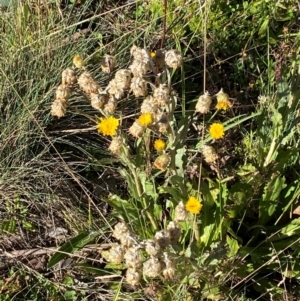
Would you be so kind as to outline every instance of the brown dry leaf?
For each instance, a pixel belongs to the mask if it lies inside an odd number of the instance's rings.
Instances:
[[[299,205],[293,210],[293,214],[298,215],[300,216],[300,205]]]

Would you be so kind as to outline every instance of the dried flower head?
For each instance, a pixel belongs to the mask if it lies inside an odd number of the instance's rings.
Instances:
[[[166,84],[160,84],[159,87],[155,88],[153,92],[153,95],[155,103],[160,107],[162,107],[168,104],[169,103],[169,99],[170,93],[169,89]]]
[[[133,137],[138,138],[142,136],[144,132],[144,127],[139,124],[139,122],[135,121],[129,129],[128,131]]]
[[[101,68],[104,73],[111,73],[113,70],[115,66],[115,58],[113,56],[109,55],[104,55],[104,56],[101,61]]]
[[[188,215],[185,206],[182,201],[175,207],[175,211],[174,220],[179,222],[182,221],[186,221],[188,217]]]
[[[71,85],[76,84],[77,80],[76,72],[72,69],[70,68],[65,69],[62,73],[62,84],[65,85]]]
[[[171,160],[168,154],[163,154],[156,158],[156,160],[154,162],[154,166],[158,169],[163,170],[161,171],[165,171],[168,166],[169,165]]]
[[[114,96],[115,99],[119,100],[123,98],[125,91],[124,93],[124,89],[119,86],[116,80],[117,79],[112,79],[109,83],[106,89],[110,95]]]
[[[162,273],[165,279],[171,280],[174,279],[176,270],[175,269],[175,265],[173,261],[170,257],[168,253],[166,252],[164,252],[163,265],[163,269]]]
[[[204,157],[204,160],[208,163],[215,163],[218,158],[218,156],[215,150],[212,146],[204,145],[201,147],[201,151]]]
[[[216,95],[217,96],[217,100],[216,109],[219,110],[225,110],[225,111],[231,108],[232,108],[232,103],[230,102],[229,95],[225,93],[224,92],[222,88]]]
[[[133,56],[134,56],[134,55],[136,51],[140,51],[141,49],[141,48],[135,45],[133,45],[130,50],[130,55]]]
[[[128,248],[124,256],[125,262],[128,267],[137,267],[141,266],[142,262],[142,257],[141,252],[139,248],[139,246],[135,246]]]
[[[115,75],[115,80],[118,88],[124,89],[128,89],[130,88],[131,80],[131,74],[130,70],[125,69],[121,69],[117,71]]]
[[[154,277],[158,277],[160,275],[162,268],[160,260],[158,258],[151,256],[148,260],[143,263],[143,272],[144,276],[154,278]]]
[[[230,99],[229,100],[229,96],[226,92],[225,94],[222,87],[221,90],[216,94],[217,98],[217,102],[222,101],[229,101]]]
[[[114,136],[116,135],[119,124],[119,120],[116,118],[112,116],[105,118],[100,118],[100,120],[98,124],[98,132],[103,134],[105,136]]]
[[[156,232],[155,236],[155,240],[157,241],[161,248],[166,248],[169,244],[170,246],[171,240],[169,231],[165,230],[161,230],[161,231]]]
[[[143,113],[143,114],[139,116],[138,121],[141,126],[146,127],[150,125],[151,123],[152,125],[153,120],[152,115],[149,113]]]
[[[89,94],[94,93],[98,93],[99,86],[92,76],[89,72],[85,71],[79,76],[78,80],[78,84],[81,89],[86,93]]]
[[[84,67],[84,61],[80,55],[76,54],[73,58],[73,63],[75,66],[75,67],[79,68],[79,69]]]
[[[182,64],[182,58],[181,53],[177,50],[170,50],[165,53],[165,61],[167,66],[174,69],[180,67]]]
[[[145,241],[144,240],[145,251],[150,255],[154,256],[158,254],[160,252],[161,248],[158,242],[154,239],[149,239]]]
[[[202,204],[200,200],[192,196],[188,199],[188,200],[186,204],[185,205],[186,210],[191,213],[195,214],[199,214],[201,210],[203,205]]]
[[[58,86],[56,90],[56,99],[65,99],[65,100],[69,99],[70,95],[70,89],[68,85],[64,85],[62,84]]]
[[[200,96],[196,105],[195,111],[201,113],[201,114],[205,114],[209,112],[211,103],[212,103],[212,99],[208,92],[206,90],[205,94],[204,94]]]
[[[123,143],[123,138],[119,136],[115,137],[113,137],[109,147],[108,149],[114,154],[119,154],[121,151],[124,144]]]
[[[110,96],[108,102],[105,104],[104,108],[104,112],[109,114],[113,114],[114,113],[117,106],[117,100],[112,96]]]
[[[113,232],[112,231],[112,236],[116,238],[116,239],[120,239],[125,234],[130,233],[130,231],[127,225],[123,222],[118,222],[115,226]]]
[[[155,150],[157,151],[161,151],[165,150],[166,146],[166,143],[161,139],[157,139],[156,141],[155,139],[154,146]]]
[[[141,270],[136,268],[128,268],[126,272],[126,280],[128,284],[135,286],[139,284],[141,280],[142,274]]]
[[[64,117],[66,114],[67,107],[67,103],[66,103],[65,99],[58,99],[54,100],[51,106],[51,112],[50,112],[52,116],[55,116],[59,118]]]
[[[167,231],[169,231],[170,235],[171,243],[177,242],[181,235],[181,228],[179,223],[175,221],[170,221],[167,227]]]
[[[146,96],[148,93],[147,86],[147,82],[141,77],[133,77],[130,86],[131,90],[135,96],[136,97]]]
[[[214,123],[210,126],[209,130],[210,136],[214,139],[219,139],[223,138],[225,132],[224,127],[221,123]]]
[[[124,234],[124,235],[120,237],[120,242],[123,247],[127,249],[133,246],[136,242],[132,234],[131,233],[128,233]]]
[[[133,54],[134,59],[132,63],[129,67],[129,68],[134,75],[134,76],[141,77],[141,76],[149,71],[154,71],[154,66],[153,62],[149,53],[146,49],[142,49],[138,47],[134,49]]]
[[[155,104],[154,99],[150,94],[149,96],[145,98],[141,106],[141,113],[150,113],[151,115],[155,115],[157,113],[158,107],[156,103]]]
[[[104,92],[105,93],[101,92],[103,93],[90,93],[91,105],[93,108],[98,110],[103,108],[103,106],[107,103],[108,97],[108,95]]]
[[[120,244],[116,244],[112,246],[109,251],[109,255],[108,258],[109,262],[116,264],[120,264],[123,261],[124,257],[124,250],[123,246],[119,245]]]

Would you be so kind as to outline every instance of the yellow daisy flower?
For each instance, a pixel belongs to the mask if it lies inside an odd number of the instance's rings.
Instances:
[[[115,136],[119,125],[119,120],[111,116],[107,118],[100,118],[100,120],[97,127],[98,127],[98,133],[101,133],[105,136]]]
[[[161,151],[165,150],[166,146],[166,144],[163,140],[159,139],[157,139],[156,141],[155,139],[154,146],[155,150],[157,151]]]
[[[192,196],[188,199],[188,200],[186,204],[185,205],[185,209],[189,212],[195,214],[199,214],[203,206],[200,200]]]
[[[84,67],[84,61],[80,55],[76,54],[73,59],[73,64],[76,66],[74,67],[80,68]]]
[[[209,131],[210,135],[213,139],[219,139],[223,138],[225,130],[224,131],[224,126],[220,123],[213,123],[210,127]]]
[[[232,103],[228,100],[223,100],[219,101],[216,105],[216,109],[219,110],[225,110],[225,111],[229,109],[230,108],[232,108]]]
[[[153,122],[152,115],[149,113],[145,113],[141,115],[138,119],[139,124],[145,127],[146,127],[152,123]]]
[[[150,54],[150,57],[153,58],[156,56],[156,51],[152,51]]]

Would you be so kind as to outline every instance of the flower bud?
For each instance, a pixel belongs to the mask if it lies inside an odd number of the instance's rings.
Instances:
[[[106,55],[102,58],[101,63],[101,68],[104,73],[111,73],[115,66],[115,59],[114,57],[109,55]]]
[[[188,217],[188,213],[185,208],[185,206],[182,201],[175,207],[175,213],[174,220],[178,222],[182,221],[186,221]]]
[[[144,132],[144,127],[140,125],[138,121],[135,121],[129,129],[130,130],[128,130],[131,135],[136,138],[137,138],[141,137]]]
[[[156,158],[156,160],[154,162],[154,166],[158,169],[163,170],[161,171],[165,171],[169,164],[171,160],[168,154],[163,154]]]
[[[218,158],[218,156],[215,150],[212,146],[204,145],[201,147],[201,151],[204,157],[204,160],[208,163],[215,163]]]
[[[108,149],[114,154],[118,154],[120,153],[123,146],[123,138],[119,136],[115,137],[113,137],[110,145]]]
[[[206,90],[205,94],[200,96],[196,105],[195,111],[201,113],[201,114],[205,114],[209,112],[211,103],[212,103],[212,99],[208,92]]]

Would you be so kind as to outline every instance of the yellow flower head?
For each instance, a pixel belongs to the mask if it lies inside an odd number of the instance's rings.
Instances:
[[[189,212],[195,214],[199,214],[203,206],[200,200],[192,196],[191,196],[188,200],[185,206],[185,209]]]
[[[210,135],[213,139],[219,139],[223,138],[225,130],[224,131],[224,126],[220,123],[213,123],[210,127],[209,131]]]
[[[229,109],[230,108],[232,108],[232,104],[229,100],[225,99],[225,100],[218,101],[218,103],[216,105],[216,109],[219,110],[225,110],[225,111]]]
[[[156,56],[156,51],[152,51],[150,54],[150,57],[153,58]]]
[[[100,118],[100,120],[98,124],[98,133],[102,133],[105,136],[115,136],[119,125],[119,120],[111,116],[107,118]]]
[[[161,151],[165,150],[166,146],[166,144],[163,140],[159,139],[157,139],[156,141],[155,139],[154,146],[155,150],[160,151]]]
[[[81,68],[84,67],[84,61],[80,55],[76,54],[73,59],[73,63],[77,68]]]
[[[152,123],[153,122],[152,115],[149,113],[145,113],[141,115],[138,119],[139,124],[142,126],[146,127]]]

